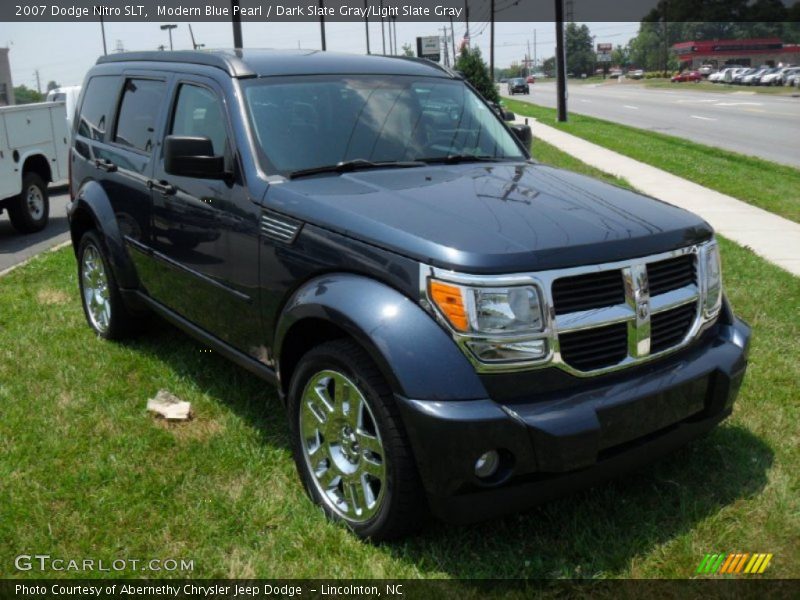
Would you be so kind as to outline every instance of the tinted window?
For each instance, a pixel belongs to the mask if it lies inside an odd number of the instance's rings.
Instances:
[[[227,140],[224,117],[219,98],[211,91],[202,87],[191,85],[181,85],[176,104],[170,133],[174,135],[208,137],[212,142],[214,153],[218,155],[224,154]]]
[[[119,78],[115,76],[97,76],[90,79],[85,91],[79,119],[77,133],[82,136],[103,142],[111,110],[117,97]]]
[[[137,79],[131,79],[126,81],[114,138],[117,143],[147,152],[151,152],[155,138],[155,129],[159,113],[164,99],[166,84],[160,81]]]
[[[490,108],[462,82],[443,79],[369,75],[365,76],[296,76],[277,81],[267,78],[244,82],[246,100],[257,143],[266,170],[284,173],[351,160],[390,161],[435,159],[455,155],[471,155],[485,157],[517,159],[523,157],[514,140]]]

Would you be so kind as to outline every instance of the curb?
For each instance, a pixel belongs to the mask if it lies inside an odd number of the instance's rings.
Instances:
[[[12,266],[0,271],[0,278],[19,268],[24,266],[31,262],[46,252],[54,252],[71,245],[71,240],[67,240],[36,254]]]

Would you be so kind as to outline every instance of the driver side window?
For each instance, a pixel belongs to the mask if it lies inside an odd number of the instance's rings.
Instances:
[[[226,153],[227,145],[227,137],[223,112],[220,101],[217,95],[209,89],[195,85],[187,84],[181,84],[179,90],[170,131],[171,135],[207,137],[212,141],[214,155],[221,155]]]

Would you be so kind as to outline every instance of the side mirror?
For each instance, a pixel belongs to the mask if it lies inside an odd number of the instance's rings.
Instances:
[[[513,112],[506,110],[502,110],[502,114],[503,118],[504,121],[509,122],[513,121],[517,118]]]
[[[165,137],[164,148],[164,167],[166,172],[174,175],[210,179],[222,179],[225,175],[225,163],[224,156],[214,156],[212,141],[207,137],[185,136],[170,136]]]
[[[532,131],[530,126],[525,124],[513,124],[509,126],[514,134],[526,148],[530,148],[533,140],[532,135]]]

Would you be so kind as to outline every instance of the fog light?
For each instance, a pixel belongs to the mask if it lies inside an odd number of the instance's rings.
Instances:
[[[500,460],[499,453],[495,450],[490,450],[481,455],[476,461],[474,470],[477,477],[484,479],[488,478],[495,474],[499,468]]]

